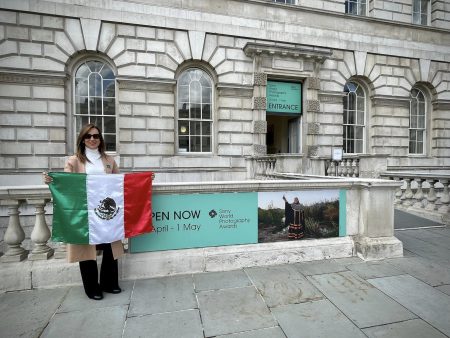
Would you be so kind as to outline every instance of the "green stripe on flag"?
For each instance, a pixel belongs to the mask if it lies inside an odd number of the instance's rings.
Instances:
[[[75,244],[89,244],[89,232],[86,187],[86,174],[53,172],[48,174],[53,180],[49,187],[53,197],[53,213],[52,236],[52,240],[56,242],[61,242]]]

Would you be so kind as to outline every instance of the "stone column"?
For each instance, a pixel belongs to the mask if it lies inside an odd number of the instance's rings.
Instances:
[[[27,204],[35,206],[35,224],[33,230],[31,234],[31,239],[34,244],[34,246],[31,252],[28,257],[31,260],[43,260],[47,259],[53,255],[54,250],[46,244],[50,238],[51,234],[45,219],[45,211],[44,207],[50,199],[27,199]]]
[[[23,201],[17,200],[0,200],[1,205],[8,207],[9,223],[6,231],[4,237],[4,241],[8,246],[7,250],[3,256],[0,259],[1,262],[19,262],[23,260],[27,257],[28,251],[24,249],[21,245],[25,238],[25,234],[20,223],[19,215],[20,213],[18,210]]]

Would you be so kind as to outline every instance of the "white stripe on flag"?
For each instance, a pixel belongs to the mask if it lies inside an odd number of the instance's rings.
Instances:
[[[124,186],[124,174],[110,175],[94,175],[87,175],[87,180],[86,184],[88,207],[89,231],[89,243],[93,244],[110,243],[124,238],[124,198],[123,194]]]

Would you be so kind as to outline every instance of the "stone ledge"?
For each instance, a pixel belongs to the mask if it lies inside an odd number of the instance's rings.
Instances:
[[[356,255],[361,258],[365,260],[379,260],[383,259],[392,258],[403,257],[403,246],[402,242],[395,237],[376,237],[378,238],[361,237],[355,236],[355,243]]]

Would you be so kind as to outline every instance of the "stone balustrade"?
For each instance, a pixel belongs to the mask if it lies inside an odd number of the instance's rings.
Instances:
[[[249,172],[249,178],[256,179],[266,180],[271,179],[272,175],[276,172],[277,157],[268,155],[266,156],[257,156],[252,158],[252,169],[250,174]]]
[[[400,209],[441,222],[449,224],[450,218],[450,197],[449,193],[450,175],[439,173],[435,174],[431,173],[399,172],[388,172],[381,174],[381,177],[397,181],[403,184],[396,190],[394,203],[396,208]]]
[[[349,177],[359,177],[360,170],[359,169],[359,158],[345,158],[340,161],[326,161],[326,176]]]

